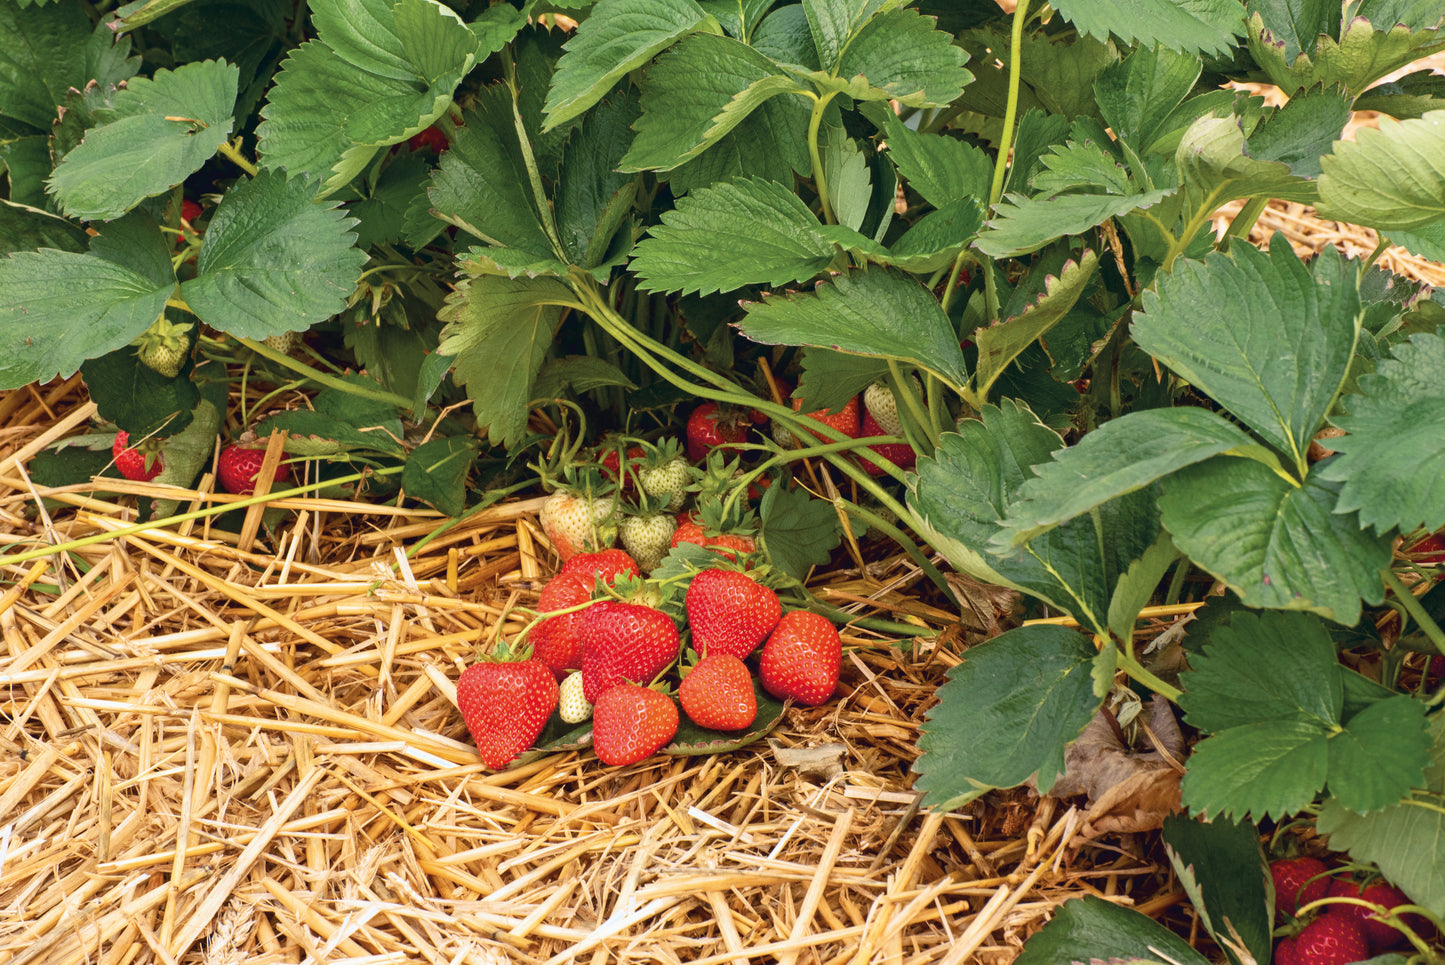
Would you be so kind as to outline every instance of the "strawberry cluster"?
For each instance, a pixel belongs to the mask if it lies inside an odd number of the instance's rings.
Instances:
[[[758,716],[758,687],[778,700],[816,707],[832,698],[841,670],[841,639],[829,619],[805,609],[784,612],[777,593],[762,582],[766,568],[748,570],[719,556],[717,565],[689,572],[681,607],[668,596],[683,580],[645,580],[636,561],[622,549],[573,554],[541,591],[538,618],[528,635],[532,653],[524,660],[489,660],[467,667],[457,684],[458,705],[485,765],[503,768],[535,743],[553,715],[574,726],[591,719],[591,744],[599,760],[608,765],[626,765],[645,759],[672,742],[683,719],[725,738],[751,736]]]
[[[1274,961],[1280,965],[1345,965],[1411,947],[1407,930],[1424,939],[1435,930],[1425,917],[1412,912],[1395,911],[1411,903],[1401,890],[1373,873],[1361,878],[1354,877],[1314,856],[1300,855],[1271,861],[1269,868],[1275,893],[1275,911],[1283,936],[1276,946]]]

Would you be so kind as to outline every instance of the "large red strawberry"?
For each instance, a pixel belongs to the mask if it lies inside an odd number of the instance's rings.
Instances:
[[[809,706],[817,706],[831,698],[839,680],[841,665],[841,641],[837,630],[827,618],[819,614],[803,610],[795,610],[784,614],[763,646],[759,659],[759,675],[765,689],[779,699],[790,700]]]
[[[249,496],[255,492],[256,480],[265,458],[265,449],[232,444],[222,449],[217,462],[217,476],[223,488],[229,493]],[[283,464],[278,464],[274,473],[274,482],[288,478],[289,469]]]
[[[757,551],[755,538],[744,533],[719,532],[706,525],[694,514],[684,513],[677,516],[677,524],[670,541],[670,549],[685,543],[691,543],[709,548],[730,560],[737,560]]]
[[[615,496],[605,491],[599,484],[559,488],[544,500],[540,513],[540,524],[563,563],[579,552],[592,552],[611,546],[616,537],[616,525],[613,517],[616,503]]]
[[[639,565],[629,553],[622,549],[609,548],[593,552],[578,553],[565,561],[560,571],[563,574],[575,573],[587,576],[592,580],[608,585],[614,584],[619,577],[627,576],[636,577],[641,575]]]
[[[1318,858],[1303,856],[1278,859],[1270,863],[1269,868],[1275,891],[1275,907],[1278,915],[1295,916],[1301,907],[1325,897],[1329,888],[1328,867]]]
[[[130,447],[128,433],[122,430],[118,432],[113,442],[112,453],[115,466],[124,478],[133,481],[150,481],[163,470],[163,460],[158,450],[151,448],[143,449]]]
[[[900,469],[911,469],[916,463],[916,451],[904,441],[898,443],[881,443],[870,446],[869,450],[892,463]],[[859,437],[867,437],[891,434],[884,430],[874,418],[871,412],[865,412],[862,419]],[[867,455],[860,455],[859,459],[868,475],[876,476],[884,474],[886,470],[876,461],[869,459]]]
[[[694,647],[701,655],[726,654],[742,659],[752,653],[771,633],[781,618],[781,607],[777,594],[745,573],[729,569],[713,568],[701,571],[691,580],[686,593],[685,604]]]
[[[1355,919],[1364,933],[1373,954],[1378,955],[1384,952],[1407,948],[1411,943],[1401,930],[1376,917],[1373,910],[1362,905],[1340,903],[1330,906],[1329,913],[1342,915]],[[1413,904],[1400,889],[1379,878],[1363,885],[1351,879],[1339,878],[1330,882],[1328,896],[1358,899],[1378,905],[1387,911],[1401,905]],[[1423,938],[1434,931],[1427,919],[1418,914],[1408,913],[1401,916],[1402,923]]]
[[[560,681],[570,671],[580,670],[583,662],[583,648],[580,631],[585,609],[548,617],[533,627],[528,636],[533,649],[533,657],[547,665]],[[594,579],[588,574],[574,572],[558,574],[544,586],[540,594],[537,608],[540,613],[552,613],[585,604],[592,598]]]
[[[457,682],[457,703],[483,762],[491,769],[502,769],[533,744],[558,705],[559,691],[557,680],[550,669],[538,660],[479,662],[464,670]]]
[[[749,669],[741,659],[726,653],[717,652],[704,655],[683,677],[678,690],[679,701],[690,720],[704,728],[727,731],[737,730],[750,726],[756,718],[757,710],[756,694]]]
[[[1274,961],[1280,965],[1348,965],[1370,958],[1369,944],[1362,930],[1354,919],[1332,911],[1312,920],[1296,935],[1283,939],[1277,947]]]
[[[620,444],[606,445],[602,450],[598,461],[603,475],[609,480],[617,484],[624,491],[628,491],[634,484],[637,473],[648,452],[640,445],[631,445],[626,448],[626,465],[623,464],[619,449]]]
[[[718,449],[728,450],[745,441],[751,420],[746,412],[729,408],[720,407],[718,403],[709,401],[703,403],[692,411],[685,428],[687,457],[695,462],[702,461],[711,452]]]
[[[584,696],[595,705],[599,696],[623,681],[647,684],[678,658],[681,644],[677,626],[665,612],[644,604],[604,599],[586,608],[580,630],[583,653]]]
[[[658,691],[634,683],[622,683],[607,689],[593,705],[592,746],[599,760],[608,765],[621,766],[638,762],[650,756],[671,741],[676,734],[680,719],[676,705],[670,697]]]
[[[438,126],[433,125],[411,136],[407,142],[408,149],[413,152],[427,150],[437,153],[447,150],[450,142],[447,133]]]

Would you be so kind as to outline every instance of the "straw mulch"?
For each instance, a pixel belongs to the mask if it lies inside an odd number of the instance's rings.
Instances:
[[[88,424],[93,411],[76,380],[0,396],[0,521],[11,551],[97,535],[94,546],[6,566],[0,578],[0,964],[289,963],[680,962],[1007,962],[1062,898],[1091,892],[1188,921],[1160,863],[1127,836],[1097,847],[1077,839],[1081,815],[1061,802],[1007,794],[948,815],[920,811],[910,772],[918,726],[958,648],[998,614],[948,614],[920,602],[920,576],[899,556],[858,571],[845,559],[814,588],[837,607],[917,624],[926,635],[903,642],[845,629],[847,698],[814,710],[791,709],[770,741],[713,757],[659,757],[622,770],[602,766],[590,752],[554,753],[498,774],[481,767],[453,703],[453,681],[474,653],[517,631],[554,563],[536,524],[537,498],[477,511],[408,558],[407,549],[445,522],[432,512],[314,499],[282,501],[295,514],[272,549],[255,537],[257,517],[226,533],[203,521],[124,534],[135,500],[158,487],[107,481],[108,494],[37,490],[24,471],[32,453]],[[182,498],[200,508],[217,499],[206,480]]]

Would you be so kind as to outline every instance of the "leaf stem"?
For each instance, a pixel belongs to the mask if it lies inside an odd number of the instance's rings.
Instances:
[[[1120,649],[1117,656],[1117,667],[1121,669],[1132,679],[1175,703],[1182,694],[1181,690],[1167,683],[1147,669],[1132,655]]]
[[[1022,42],[1024,26],[1028,18],[1029,0],[1018,0],[1014,13],[1010,34],[1009,73],[1007,100],[998,154],[990,190],[989,211],[1001,200],[1008,163],[1010,159],[1021,83]]]
[[[1385,585],[1397,599],[1439,653],[1445,654],[1445,633],[1420,603],[1418,599],[1391,568],[1386,567],[1381,571]]]
[[[829,191],[819,148],[819,132],[824,113],[834,94],[831,92],[820,96],[812,95],[814,102],[809,121],[808,134],[808,147],[815,185],[819,196],[823,221],[827,224],[835,224],[835,216],[829,197]]]
[[[259,173],[259,168],[241,153],[238,145],[240,140],[238,136],[235,142],[225,141],[218,147],[217,152],[240,168],[251,177],[256,177]]]
[[[315,383],[350,394],[397,406],[403,409],[411,409],[412,400],[380,388],[375,389],[320,372],[303,362],[249,338],[237,338],[240,343],[265,358],[301,374]]]

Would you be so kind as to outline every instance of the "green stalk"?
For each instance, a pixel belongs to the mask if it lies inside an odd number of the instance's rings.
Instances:
[[[990,210],[998,203],[1002,195],[1013,138],[1021,83],[1022,37],[1028,13],[1029,0],[1018,0],[1011,27],[1010,48],[1009,83],[1003,127],[993,178],[990,190],[989,205]]]
[[[323,373],[284,353],[274,350],[260,342],[246,338],[238,338],[239,342],[261,356],[301,374],[311,381],[323,386],[406,409],[411,409],[412,400],[380,388],[374,389]]]
[[[1445,633],[1420,603],[1418,599],[1391,569],[1386,567],[1381,572],[1386,586],[1440,654],[1445,654]]]
[[[827,183],[819,148],[819,131],[824,112],[834,93],[829,93],[821,96],[810,95],[814,101],[808,127],[808,146],[815,186],[818,192],[823,220],[827,224],[835,224],[835,216],[830,203]]]
[[[222,502],[210,507],[146,522],[129,525],[116,530],[89,536],[16,554],[0,556],[0,567],[73,550],[154,529],[164,528],[188,521],[215,516],[233,510],[302,495],[325,486],[338,485],[362,480],[370,476],[386,476],[402,472],[404,467],[395,466],[358,473],[334,479],[330,479],[233,501]]]
[[[1267,206],[1269,199],[1265,197],[1250,198],[1231,221],[1229,226],[1225,233],[1227,238],[1246,238]]]
[[[243,155],[235,144],[241,139],[237,138],[235,143],[228,141],[222,143],[218,148],[217,153],[229,160],[251,177],[255,177],[259,172],[258,167]]]

